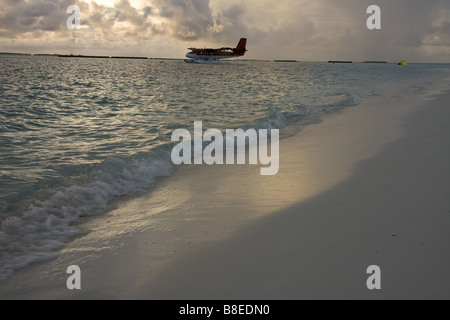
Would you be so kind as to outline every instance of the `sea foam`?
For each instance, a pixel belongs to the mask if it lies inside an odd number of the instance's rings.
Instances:
[[[172,168],[168,154],[166,158],[156,158],[125,159],[113,158],[100,165],[85,184],[67,186],[55,191],[48,199],[38,200],[22,215],[7,218],[0,226],[0,281],[6,279],[14,270],[28,265],[35,262],[51,259],[57,255],[57,250],[61,249],[65,243],[81,232],[77,223],[80,217],[96,215],[106,212],[113,198],[132,194],[146,190],[152,185],[157,177],[169,176]]]

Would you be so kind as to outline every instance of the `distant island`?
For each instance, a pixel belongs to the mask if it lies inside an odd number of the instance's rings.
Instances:
[[[148,57],[141,57],[115,56],[94,56],[76,55],[71,54],[69,55],[58,55],[58,57],[65,58],[87,58],[106,59],[148,59]]]
[[[0,55],[20,55],[27,56],[31,56],[31,54],[27,53],[14,53],[4,52],[0,52]]]
[[[55,53],[51,54],[47,53],[30,53],[8,52],[0,52],[0,56],[26,56],[45,57],[68,58],[74,58],[109,59],[119,59],[142,60],[152,60],[181,61],[185,58],[174,58],[152,57],[126,56],[108,56],[92,55],[70,54],[65,54]],[[374,60],[370,60],[359,62],[336,60],[331,60],[327,63],[334,64],[351,64],[355,63],[376,64],[399,64],[396,62],[391,62]],[[286,62],[292,63],[301,62],[326,62],[324,61],[310,61],[283,59],[271,60],[261,59],[238,59],[235,61],[244,61],[267,62],[275,62],[279,63]],[[444,65],[450,64],[450,63],[446,62],[407,62],[408,64],[421,63],[425,64]],[[406,61],[399,63],[404,65]]]
[[[328,63],[337,64],[335,63],[344,64],[351,64],[354,62],[352,61],[336,61],[330,60],[332,61],[328,61]]]

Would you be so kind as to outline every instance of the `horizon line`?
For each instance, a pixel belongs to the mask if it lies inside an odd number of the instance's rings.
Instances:
[[[0,55],[8,55],[31,56],[48,56],[52,57],[77,58],[92,58],[115,59],[144,60],[185,60],[185,58],[178,58],[156,57],[132,56],[114,56],[92,55],[71,54],[47,53],[34,53],[12,52],[0,52]],[[346,60],[329,60],[325,61],[311,60],[278,59],[247,59],[232,59],[236,61],[279,62],[321,62],[326,63],[332,61],[337,62]],[[381,61],[376,60],[354,61],[349,60],[345,62],[360,63],[366,63],[368,64],[373,63],[394,64],[399,62],[391,62],[380,60]],[[450,62],[409,62],[408,60],[408,64],[450,64]]]

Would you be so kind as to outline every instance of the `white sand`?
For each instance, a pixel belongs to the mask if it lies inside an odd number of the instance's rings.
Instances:
[[[224,243],[212,246],[176,261],[155,279],[142,286],[140,291],[134,293],[133,297],[199,299],[450,299],[450,126],[448,122],[450,114],[450,92],[405,118],[406,137],[387,145],[373,158],[358,163],[351,177],[328,191],[262,219],[246,228],[237,236]],[[323,174],[340,176],[339,168],[347,170],[343,156],[346,152],[350,163],[379,148],[379,143],[397,135],[386,114],[379,118],[380,112],[366,109],[356,114],[355,110],[349,111],[353,120],[358,116],[366,116],[381,126],[377,129],[366,123],[360,127],[371,132],[367,136],[343,115],[329,121],[315,130],[339,129],[332,138],[317,136],[317,140],[307,140],[313,143],[323,142],[328,150],[321,150],[316,154],[327,158],[315,158],[318,168],[326,168],[327,163],[331,164],[330,174],[324,169]],[[382,271],[382,290],[373,292],[366,288],[367,268],[371,265],[379,265]]]
[[[107,218],[103,216],[88,222],[87,226],[94,231],[70,244],[57,260],[33,266],[18,272],[0,287],[0,298],[79,299],[111,298],[166,299],[361,299],[450,298],[450,124],[450,92],[431,99],[420,96],[406,99],[393,106],[376,99],[327,118],[322,124],[308,126],[299,135],[281,141],[280,173],[273,177],[260,177],[258,167],[236,166],[208,167],[183,167],[171,177],[160,182],[150,194],[124,202]],[[65,286],[65,267],[76,263],[82,268],[82,291],[70,292]],[[382,291],[368,291],[366,270],[369,265],[380,265],[382,272]]]

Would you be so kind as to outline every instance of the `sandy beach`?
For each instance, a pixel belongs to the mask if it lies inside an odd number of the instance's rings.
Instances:
[[[450,190],[450,148],[448,142],[450,130],[446,120],[449,114],[448,103],[450,96],[449,92],[427,101],[423,106],[399,118],[398,114],[389,120],[387,114],[377,119],[371,110],[353,110],[338,116],[311,130],[320,131],[321,125],[336,129],[342,136],[328,139],[327,151],[322,150],[314,155],[325,157],[329,163],[337,162],[330,172],[322,172],[327,176],[332,187],[292,206],[265,217],[247,227],[234,238],[177,260],[156,279],[141,287],[134,298],[144,297],[174,299],[418,299],[448,299],[450,295],[450,256],[448,252],[450,217],[450,201],[448,197]],[[382,271],[382,290],[372,292],[366,288],[367,268],[372,265],[379,265]],[[377,129],[366,123],[358,130],[351,126],[351,116],[370,117]],[[344,171],[331,178],[338,168]],[[330,145],[339,146],[341,151],[334,150]],[[349,165],[354,161],[358,162],[353,168]],[[362,137],[354,137],[357,131]],[[367,137],[362,131],[368,130]]]
[[[305,127],[299,134],[281,141],[280,173],[272,177],[261,177],[257,166],[202,166],[178,167],[171,177],[161,179],[150,192],[135,198],[117,200],[118,208],[109,214],[107,223],[100,219],[90,218],[84,223],[90,232],[70,243],[55,260],[40,263],[18,271],[0,287],[0,299],[432,299],[450,299],[450,197],[450,128],[448,124],[450,92],[441,91],[398,99],[398,105],[385,105],[382,99],[375,99],[326,118],[323,122]],[[82,291],[69,291],[66,287],[66,268],[70,265],[79,265],[82,271]],[[368,291],[366,269],[374,264],[381,268],[382,290]],[[109,231],[122,229],[120,235]]]
[[[152,304],[170,319],[173,315],[214,317],[236,302],[250,303],[255,315],[261,312],[252,306],[269,307],[272,317],[280,310],[272,300],[293,300],[293,313],[299,300],[450,300],[450,1],[381,0],[374,4],[363,1],[297,0],[275,1],[201,0],[179,1],[140,0],[0,1],[0,300],[150,300],[150,317],[160,313]]]

